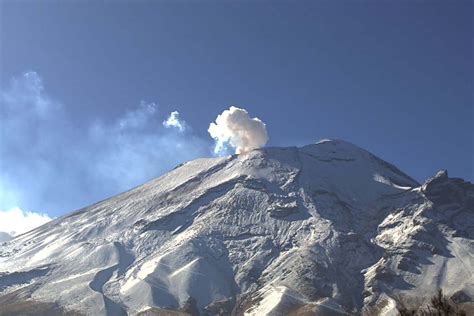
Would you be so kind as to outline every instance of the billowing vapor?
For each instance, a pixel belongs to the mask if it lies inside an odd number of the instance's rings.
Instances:
[[[224,151],[228,145],[235,148],[235,153],[239,154],[250,151],[250,150],[263,147],[268,142],[268,137],[265,124],[258,118],[251,118],[246,110],[232,106],[228,110],[224,110],[221,114],[217,116],[215,123],[211,123],[208,129],[209,134],[214,138],[216,142],[214,150],[215,153],[220,153]]]

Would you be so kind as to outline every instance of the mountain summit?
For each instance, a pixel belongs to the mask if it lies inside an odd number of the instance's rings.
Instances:
[[[41,314],[130,315],[338,315],[362,313],[396,315],[397,304],[422,304],[425,297],[435,293],[438,287],[462,304],[472,304],[474,293],[472,270],[474,266],[474,185],[441,172],[421,185],[392,165],[364,150],[341,140],[325,140],[313,145],[300,147],[258,149],[243,154],[220,158],[199,159],[182,164],[160,178],[51,222],[32,231],[0,244],[0,304],[5,311]]]

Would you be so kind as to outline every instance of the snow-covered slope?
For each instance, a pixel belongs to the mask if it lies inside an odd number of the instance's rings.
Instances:
[[[26,302],[40,310],[52,310],[90,315],[151,314],[168,310],[215,315],[243,314],[250,315],[325,314],[333,315],[366,312],[394,313],[397,300],[414,301],[431,294],[439,287],[463,301],[472,301],[474,290],[472,273],[474,245],[474,186],[459,179],[451,179],[442,171],[422,186],[396,168],[366,151],[346,142],[328,140],[300,148],[266,148],[223,158],[201,159],[182,164],[164,176],[117,196],[58,219],[0,245],[0,306],[13,311]]]

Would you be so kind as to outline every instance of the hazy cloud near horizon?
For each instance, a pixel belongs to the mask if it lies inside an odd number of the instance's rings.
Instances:
[[[162,174],[181,162],[199,157],[211,155],[211,142],[196,136],[180,117],[177,111],[168,114],[160,112],[159,107],[154,103],[141,102],[137,107],[125,113],[117,121],[109,122],[98,120],[81,125],[70,116],[66,107],[46,93],[42,78],[35,72],[27,72],[17,78],[13,78],[7,87],[1,87],[0,96],[0,123],[1,127],[0,158],[0,212],[17,207],[25,211],[47,213],[51,216],[61,215],[123,191]]]
[[[16,223],[0,226],[0,231],[14,235],[29,230],[54,218],[124,191],[162,174],[182,162],[200,157],[227,154],[229,146],[239,153],[263,146],[268,140],[265,124],[257,118],[251,118],[245,109],[232,107],[222,112],[210,126],[209,131],[215,141],[213,153],[211,140],[198,137],[177,111],[162,114],[157,103],[143,101],[115,120],[95,120],[91,122],[79,122],[73,119],[66,106],[52,97],[46,92],[42,78],[35,72],[28,72],[12,79],[9,85],[0,87],[0,219],[5,223]]]
[[[26,232],[48,222],[52,219],[46,214],[37,213],[33,212],[23,211],[17,207],[15,207],[5,211],[0,211],[0,235],[4,237],[0,237],[0,243],[2,239],[6,240],[10,236],[12,237]]]

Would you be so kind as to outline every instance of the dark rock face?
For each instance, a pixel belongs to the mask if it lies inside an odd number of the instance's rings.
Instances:
[[[474,186],[470,183],[458,178],[449,178],[447,171],[443,170],[437,173],[434,177],[429,179],[423,184],[422,189],[428,199],[439,205],[450,204],[457,204],[463,206],[474,207]]]
[[[439,171],[436,176],[426,181],[422,187],[422,191],[428,200],[432,201],[432,213],[430,217],[435,220],[445,224],[449,227],[454,227],[453,232],[454,236],[474,239],[474,185],[471,183],[458,178],[449,178],[447,171]]]
[[[458,291],[451,296],[451,300],[453,300],[453,302],[458,303],[456,304],[472,302],[472,298],[468,295],[462,291]]]

